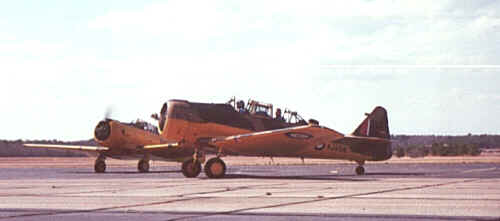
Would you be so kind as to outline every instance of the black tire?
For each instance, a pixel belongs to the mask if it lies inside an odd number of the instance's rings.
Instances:
[[[205,165],[204,170],[207,177],[212,178],[221,178],[225,176],[226,168],[224,161],[219,158],[210,158]]]
[[[146,173],[149,172],[150,167],[149,163],[150,162],[142,159],[138,162],[138,171],[142,173]]]
[[[94,168],[96,173],[104,173],[106,169],[106,166],[105,161],[101,160],[97,160],[95,163],[95,164]]]
[[[365,173],[365,171],[364,167],[360,166],[359,166],[357,167],[356,167],[355,171],[357,175],[364,175]]]
[[[189,159],[185,161],[184,161],[182,165],[182,172],[185,177],[192,178],[196,177],[200,174],[202,169],[201,164],[198,160],[194,161],[193,159]]]

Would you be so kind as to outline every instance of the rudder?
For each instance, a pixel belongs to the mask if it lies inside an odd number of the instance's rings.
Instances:
[[[357,128],[352,134],[356,136],[367,137],[375,137],[389,139],[390,137],[388,122],[387,112],[385,108],[378,106],[369,114],[366,114],[367,116],[361,124]]]

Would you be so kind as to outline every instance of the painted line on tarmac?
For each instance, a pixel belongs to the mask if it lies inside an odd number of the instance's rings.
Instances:
[[[485,168],[477,169],[473,169],[462,171],[462,173],[469,173],[482,172],[493,171],[497,169],[497,167],[493,167],[491,168]]]

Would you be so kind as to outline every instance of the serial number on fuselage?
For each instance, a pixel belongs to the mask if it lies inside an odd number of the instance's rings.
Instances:
[[[341,152],[345,153],[349,151],[349,146],[343,144],[335,143],[330,143],[328,144],[320,144],[315,146],[316,151],[317,150],[321,150],[326,149],[329,151],[337,152]]]

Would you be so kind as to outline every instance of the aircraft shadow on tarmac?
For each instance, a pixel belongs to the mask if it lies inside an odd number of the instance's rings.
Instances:
[[[351,181],[376,181],[376,179],[370,178],[365,178],[361,177],[357,178],[353,178],[339,177],[339,175],[309,175],[287,176],[278,176],[268,175],[270,176],[243,174],[226,174],[223,179],[240,179],[244,178],[259,179],[276,179],[297,180],[324,180]]]
[[[170,171],[152,171],[145,173],[140,172],[136,171],[114,171],[102,173],[103,174],[154,174],[171,173],[181,173],[181,171],[179,170],[172,170]],[[74,171],[70,172],[66,172],[66,173],[79,174],[97,174],[94,172],[89,172],[91,171],[86,172],[80,171]]]
[[[280,176],[272,175],[264,175],[242,174],[227,174],[223,177],[226,179],[248,178],[257,179],[282,179],[305,180],[332,180],[355,181],[375,181],[382,176],[385,177],[389,176],[390,177],[397,177],[418,176],[423,177],[430,174],[426,173],[417,173],[393,172],[391,173],[366,173],[362,176],[351,174],[329,174],[321,175],[323,174],[307,175],[302,175],[288,176],[284,175]]]
[[[322,175],[323,174],[307,175],[302,175],[288,176],[284,175],[280,176],[274,175],[263,175],[241,174],[226,174],[223,179],[239,179],[243,178],[262,179],[281,179],[304,180],[332,180],[355,181],[376,181],[375,177],[369,177],[372,176],[389,176],[394,177],[417,176],[424,176],[429,174],[423,173],[366,173],[365,175],[361,176],[350,174],[336,174],[332,175],[328,174]],[[116,171],[106,172],[102,174],[153,174],[176,173],[181,173],[181,170],[168,170],[166,171],[151,171],[146,173],[142,173],[137,171]],[[79,174],[97,174],[94,172],[88,171],[73,171],[71,172],[66,172],[64,173]]]
[[[390,173],[386,172],[387,173],[365,173],[365,176],[369,175],[370,176],[422,176],[429,175],[426,173],[400,173],[394,172]]]

